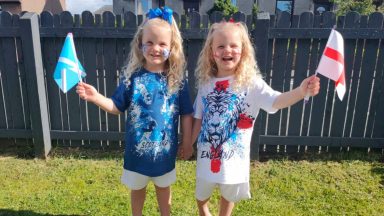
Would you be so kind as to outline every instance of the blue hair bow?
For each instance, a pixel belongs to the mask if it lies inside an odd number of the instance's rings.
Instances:
[[[173,12],[170,8],[165,6],[165,7],[162,8],[150,9],[148,15],[149,19],[156,18],[161,18],[166,21],[170,24],[172,24],[172,16]]]

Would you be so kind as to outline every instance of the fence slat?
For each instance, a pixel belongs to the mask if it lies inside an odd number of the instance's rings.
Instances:
[[[325,106],[323,104],[319,104],[315,106],[314,106],[313,102],[313,97],[311,97],[309,103],[305,104],[304,104],[306,108],[305,110],[305,114],[304,115],[310,119],[305,118],[303,122],[304,126],[302,127],[308,129],[303,132],[307,134],[305,135],[314,134],[310,136],[318,136],[321,134],[321,130],[311,131],[311,127],[314,121],[318,123],[315,123],[321,127],[321,120],[322,120],[321,116],[316,113],[313,116],[313,112],[312,112],[314,107],[321,107]],[[313,38],[311,46],[309,66],[309,72],[308,76],[310,76],[316,73],[316,69],[318,65],[318,60],[321,55],[321,53],[319,53],[319,49],[320,39],[314,38]],[[315,17],[314,15],[314,20],[313,27],[316,28],[320,28],[321,26],[322,16],[316,15]],[[306,145],[305,147],[307,152],[311,153],[315,153],[319,152],[319,147],[314,147]],[[321,109],[320,112],[321,114]]]
[[[0,84],[0,91],[1,95],[0,100],[0,128],[4,129],[8,129],[8,125],[10,120],[7,119],[13,117],[11,116],[8,117],[8,113],[10,108],[10,104],[8,102],[8,97],[9,99],[7,88],[7,76],[5,73],[6,69],[5,58],[5,52],[0,52]],[[10,13],[6,12],[4,12],[0,14],[0,16],[1,24],[0,22],[1,27],[6,27],[11,25],[11,18],[12,20]],[[0,49],[3,50],[3,45],[7,43],[5,41],[9,38],[1,38],[0,41]]]
[[[287,75],[290,76],[291,71],[285,71],[285,67],[287,58],[287,51],[288,39],[276,39],[274,42],[274,49],[273,54],[274,52],[272,67],[272,78],[271,87],[275,90],[282,92],[284,91],[284,81]],[[282,117],[282,113],[283,111],[287,112],[287,109],[283,109],[272,115],[268,115],[268,134],[275,135],[282,135],[286,131],[282,132],[280,129],[280,121]],[[290,14],[286,12],[282,12],[277,18],[277,26],[275,27],[282,28],[289,28],[290,24]],[[266,152],[276,152],[278,146],[266,146]],[[280,151],[285,151],[285,149],[280,149]],[[286,122],[285,119],[282,119],[284,123]],[[280,147],[283,148],[283,146]]]
[[[383,122],[384,116],[384,84],[383,86],[384,80],[384,41],[382,38],[380,48],[380,52],[378,56],[378,59],[375,80],[375,85],[374,83],[375,88],[372,102],[371,103],[374,108],[370,110],[370,113],[375,113],[374,124],[372,132],[370,136],[371,137],[384,137],[384,120]],[[383,152],[384,148],[382,148]],[[381,28],[384,28],[384,24],[383,27]]]
[[[364,45],[364,41],[363,39],[359,39],[356,46],[355,53],[353,68],[353,73],[351,74],[352,80],[351,78],[350,91],[350,96],[348,104],[348,110],[346,124],[345,132],[344,133],[346,137],[352,136],[351,135],[352,131],[353,121],[356,103],[357,95],[358,85],[360,74],[361,65],[362,61],[362,57]],[[363,30],[368,27],[367,26],[367,16],[361,16],[359,21],[359,30]]]
[[[128,12],[124,13],[124,27],[127,28],[131,28],[136,29],[137,27],[137,20],[135,14],[131,12]]]
[[[96,43],[97,39],[91,38],[83,38],[83,53],[84,59],[83,66],[87,74],[85,79],[87,83],[93,86],[97,89],[98,85],[97,69],[96,62]],[[99,114],[100,110],[97,106],[91,103],[87,103],[88,119],[88,131],[100,131],[100,119]],[[88,11],[82,12],[82,26],[91,28],[95,28],[95,22],[93,14]],[[90,146],[101,146],[101,141],[91,140],[84,143],[86,144],[89,143]]]
[[[203,46],[204,41],[196,39],[197,40],[189,40],[187,46],[185,56],[186,54],[186,61],[188,62],[187,67],[187,76],[189,84],[189,88],[191,96],[191,98],[195,98],[197,94],[195,75],[195,70],[197,63],[199,55],[199,51],[198,53],[197,50],[201,50]],[[189,17],[190,23],[190,29],[193,33],[200,30],[200,24],[201,22],[199,13],[195,12],[191,12]]]
[[[356,46],[357,40],[353,39],[344,39],[344,52],[345,68],[346,86],[347,90],[343,100],[344,101],[340,101],[336,98],[335,98],[332,121],[331,123],[330,136],[333,137],[343,137],[343,132],[345,127],[350,127],[349,125],[345,125],[347,110],[348,100],[350,96],[349,93],[350,83],[352,76],[354,57]],[[346,15],[344,21],[344,28],[348,28],[357,29],[359,28],[359,18],[360,18],[359,14],[355,12],[351,12]],[[340,146],[339,149],[335,149],[334,151],[338,151],[343,150]],[[330,148],[329,151],[333,151]]]
[[[57,61],[57,53],[61,51],[56,51],[56,38],[41,38],[42,51],[42,55],[44,66],[46,73],[46,84],[48,99],[48,103],[50,122],[50,130],[62,130],[61,104],[60,97],[60,90],[53,78],[53,75]],[[50,12],[44,11],[40,16],[40,22],[42,27],[53,28],[54,24],[54,16]],[[58,140],[54,140],[53,144],[63,145],[63,142]]]
[[[297,40],[293,38],[292,37],[289,41],[289,46],[288,51],[287,62],[285,68],[285,73],[286,75],[284,83],[284,91],[288,91],[292,89],[291,83],[293,79],[293,74],[292,72],[294,68],[294,62],[297,45]],[[288,130],[289,124],[288,113],[289,109],[290,108],[282,110],[283,117],[282,126],[281,132],[282,130],[283,134],[284,135],[288,136]],[[297,29],[299,24],[299,16],[294,16],[291,22],[291,29]],[[297,152],[297,147],[289,146],[286,145],[284,148],[285,152],[289,154]]]
[[[117,72],[117,67],[116,62],[117,64],[116,58],[117,60],[116,51],[116,39],[105,39],[103,45],[103,51],[104,63],[106,91],[105,97],[111,97],[117,86],[118,85],[117,80],[118,75]],[[118,116],[108,113],[107,114],[108,131],[119,132]],[[103,12],[103,27],[110,28],[115,26],[115,16],[110,12]],[[117,148],[120,146],[119,142],[110,141],[109,144],[110,147]]]
[[[294,78],[293,83],[293,88],[298,87],[301,83],[308,75],[308,68],[309,56],[311,41],[309,40],[305,40],[299,39],[298,42],[296,55],[295,66]],[[288,133],[290,135],[302,135],[307,133],[304,132],[305,128],[302,128],[302,121],[306,121],[306,118],[302,118],[302,113],[304,109],[303,107],[303,103],[298,103],[290,107],[290,115]],[[313,25],[313,13],[304,13],[300,15],[299,28],[307,28]],[[298,150],[302,152],[302,149]]]
[[[362,69],[360,70],[365,73],[360,73],[359,84],[357,94],[356,106],[354,119],[352,133],[352,137],[365,137],[366,135],[365,130],[366,126],[366,122],[368,113],[367,113],[369,106],[372,84],[376,62],[377,54],[378,50],[379,40],[366,40],[365,43],[363,60],[362,61]],[[381,28],[383,20],[382,13],[374,13],[369,16],[368,27],[375,28]]]
[[[69,120],[64,120],[64,122],[68,121],[68,125],[64,124],[64,129],[71,130],[75,130],[80,131],[81,129],[81,117],[80,113],[81,113],[79,105],[79,100],[80,100],[75,90],[76,89],[71,89],[65,94],[61,93],[62,97],[66,102],[67,106],[63,108],[63,118]],[[67,12],[63,12],[60,14],[61,22],[61,26],[64,27],[73,27],[74,25],[74,21],[72,16],[71,13]],[[78,140],[71,140],[70,142],[70,146],[74,147],[81,146],[82,142]],[[74,41],[76,41],[77,40],[76,35],[73,35]],[[71,138],[69,137],[66,139],[70,140]],[[63,46],[63,44],[60,45]]]
[[[256,27],[251,33],[252,38],[254,38],[254,47],[256,51],[256,59],[261,73],[264,74],[266,73],[267,53],[262,51],[268,51],[268,31],[270,24],[270,18],[268,14],[261,14],[255,25]],[[264,134],[265,130],[265,123],[266,119],[265,115],[266,115],[264,111],[261,111],[255,121],[253,134],[252,134],[250,155],[251,159],[259,160],[259,154],[261,146],[260,140],[259,138],[261,134]]]

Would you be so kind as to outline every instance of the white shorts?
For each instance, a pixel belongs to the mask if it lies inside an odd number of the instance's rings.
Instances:
[[[151,177],[140,174],[139,173],[123,169],[123,173],[120,181],[130,189],[133,190],[138,190],[142,189],[148,185],[149,181],[153,181],[154,184],[159,187],[167,187],[169,186],[176,181],[176,170],[174,169],[171,171],[161,176],[155,177]]]
[[[249,182],[242,183],[236,184],[222,184],[209,182],[203,179],[197,177],[196,182],[196,190],[195,195],[197,200],[203,201],[209,198],[212,194],[215,188],[215,187],[219,187],[220,192],[222,197],[223,197],[228,201],[233,202],[237,202],[244,199],[248,199],[251,198],[250,192],[249,189]]]

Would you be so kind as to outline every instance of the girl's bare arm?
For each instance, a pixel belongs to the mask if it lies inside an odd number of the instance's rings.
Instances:
[[[121,113],[114,104],[112,100],[102,95],[91,85],[87,84],[83,82],[81,82],[76,86],[76,91],[80,97],[81,98],[89,102],[91,102],[98,106],[102,109],[109,113],[116,114],[116,115],[121,114]]]

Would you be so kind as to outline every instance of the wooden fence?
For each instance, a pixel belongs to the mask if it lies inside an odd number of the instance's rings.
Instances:
[[[256,48],[258,63],[266,81],[276,90],[287,91],[298,86],[305,77],[314,74],[331,29],[335,25],[345,38],[345,54],[347,93],[342,103],[335,97],[334,84],[321,77],[321,92],[307,104],[300,102],[271,116],[262,111],[256,121],[251,147],[251,158],[258,159],[260,153],[283,153],[337,151],[353,148],[384,151],[384,68],[384,43],[383,14],[374,13],[369,16],[361,16],[356,13],[350,13],[343,17],[338,17],[328,12],[319,17],[307,12],[293,17],[284,12],[277,17],[259,13],[258,17],[246,16],[241,13],[234,14],[234,20],[246,22]],[[81,101],[73,89],[64,95],[53,81],[53,72],[67,32],[73,32],[78,56],[87,73],[86,82],[92,84],[104,95],[111,96],[119,81],[119,75],[130,50],[129,44],[137,28],[137,23],[141,23],[143,17],[132,14],[116,15],[106,11],[102,16],[85,11],[80,15],[72,16],[68,11],[56,16],[44,11],[39,17],[35,14],[27,13],[20,17],[3,11],[0,16],[0,142],[34,143],[36,156],[45,157],[49,152],[51,145],[99,148],[124,148],[124,115],[118,116],[107,114],[94,105]],[[188,63],[187,72],[192,96],[196,96],[194,69],[210,23],[220,21],[224,18],[221,13],[215,13],[210,17],[196,13],[192,13],[187,16],[175,16],[183,35],[185,51]]]

